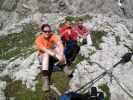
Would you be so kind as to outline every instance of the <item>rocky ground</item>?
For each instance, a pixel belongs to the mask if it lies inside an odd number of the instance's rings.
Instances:
[[[103,68],[108,69],[114,65],[126,52],[130,52],[129,48],[133,49],[133,22],[132,15],[133,17],[132,8],[133,3],[132,0],[84,0],[72,0],[74,1],[66,0],[17,0],[1,0],[0,3],[0,66],[0,96],[0,100],[10,99],[27,100],[42,100],[43,96],[42,92],[40,89],[42,84],[41,79],[40,71],[37,67],[38,63],[36,59],[36,55],[34,43],[35,34],[39,31],[39,28],[42,23],[49,23],[52,27],[54,32],[57,32],[57,28],[59,24],[63,22],[65,17],[69,15],[72,19],[77,16],[83,19],[84,25],[92,30],[91,35],[92,41],[92,45],[88,44],[81,47],[80,55],[85,59],[79,59],[74,66],[76,66],[73,79],[69,82],[71,91],[76,88],[75,86],[77,83],[79,87],[90,81],[100,74],[105,70],[100,68],[97,64],[88,65],[88,61],[93,61],[103,66]],[[107,100],[133,100],[133,93],[132,82],[133,84],[132,76],[133,70],[132,66],[133,62],[133,58],[129,63],[119,66],[113,70],[113,74],[115,77],[110,82],[110,76],[106,75],[103,79],[93,85],[96,86],[105,93]],[[58,80],[53,80],[57,82],[56,86],[62,93],[68,89],[68,80],[64,74],[59,72],[60,73],[54,74],[54,79],[60,79],[61,82],[64,82],[62,86]],[[65,79],[63,79],[59,76],[64,76]],[[25,37],[33,37],[30,39]],[[32,97],[34,98],[29,98],[29,96]],[[25,98],[22,96],[25,95]]]

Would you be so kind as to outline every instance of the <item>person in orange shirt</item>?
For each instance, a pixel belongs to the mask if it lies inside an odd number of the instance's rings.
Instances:
[[[43,91],[49,91],[50,88],[49,85],[51,73],[50,70],[49,65],[51,61],[50,60],[51,57],[57,59],[58,59],[60,64],[64,64],[66,63],[66,59],[64,53],[64,48],[62,43],[60,37],[54,34],[51,29],[50,25],[46,24],[43,24],[41,28],[42,34],[38,36],[37,37],[35,41],[36,44],[39,52],[38,56],[40,61],[41,61],[42,65],[43,81],[44,79],[43,89],[42,87]]]

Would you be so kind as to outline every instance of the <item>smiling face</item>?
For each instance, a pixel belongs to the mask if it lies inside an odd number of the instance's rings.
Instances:
[[[46,26],[47,27],[44,27],[42,31],[43,31],[43,34],[45,38],[47,38],[51,36],[52,32],[50,27]]]

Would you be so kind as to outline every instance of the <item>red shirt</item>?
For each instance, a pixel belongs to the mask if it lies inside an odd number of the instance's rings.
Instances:
[[[72,31],[74,30],[70,27],[62,26],[64,27],[60,27],[59,30],[60,33],[62,38],[67,41],[68,40],[77,40],[78,38],[78,34],[74,31]]]
[[[87,36],[89,33],[89,31],[85,26],[81,25],[75,25],[73,28],[74,31],[78,34],[82,36]]]

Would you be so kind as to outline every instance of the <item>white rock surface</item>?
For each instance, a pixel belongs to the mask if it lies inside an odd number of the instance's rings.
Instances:
[[[97,30],[104,31],[108,32],[106,38],[104,35],[103,40],[104,42],[100,44],[101,50],[97,50],[93,49],[93,50],[97,52],[95,53],[91,56],[90,57],[91,61],[97,62],[99,64],[103,66],[103,68],[107,69],[111,68],[114,64],[118,62],[125,53],[129,52],[129,50],[123,45],[125,44],[132,48],[133,44],[133,36],[124,25],[116,21],[112,21],[112,18],[107,17],[100,15],[98,15],[98,16],[90,21],[86,22],[85,25],[89,27],[89,26],[93,26],[92,29],[93,30]],[[94,84],[94,86],[98,86],[98,84],[104,83],[108,85],[110,89],[111,96],[111,100],[133,100],[127,94],[118,84],[121,84],[128,93],[133,96],[133,88],[132,86],[133,82],[132,78],[133,72],[133,66],[132,68],[133,63],[129,62],[127,64],[121,65],[120,65],[113,70],[113,74],[117,79],[119,82],[117,83],[114,79],[113,80],[111,84],[110,79],[111,78],[107,75],[102,79],[98,82]],[[79,82],[81,86],[95,78],[97,76],[101,74],[104,70],[100,68],[95,64],[94,64],[90,66],[87,62],[86,59],[76,66],[77,68],[75,71],[73,79],[71,81],[72,83],[79,84]],[[94,47],[93,47],[86,45],[82,47],[80,53],[86,57],[88,57],[87,54],[88,52],[88,55]],[[118,36],[120,37],[119,45],[117,45],[115,37]]]
[[[121,56],[127,52],[128,52],[128,49],[123,45],[126,44],[131,47],[133,47],[133,34],[129,32],[129,30],[124,26],[127,25],[122,23],[127,23],[128,21],[123,20],[119,17],[114,15],[115,16],[106,16],[102,14],[95,15],[93,14],[91,15],[96,17],[94,17],[90,20],[83,24],[87,27],[91,27],[92,30],[97,31],[103,31],[103,30],[108,33],[106,37],[102,37],[104,42],[100,44],[101,50],[96,50],[95,47],[86,45],[81,47],[81,49],[80,54],[88,58],[88,54],[93,51],[97,52],[91,56],[90,57],[91,60],[96,62],[100,64],[107,69],[108,69],[114,65],[114,64],[120,60]],[[30,89],[35,90],[35,86],[36,82],[35,78],[40,71],[37,67],[38,65],[35,59],[36,57],[36,53],[34,53],[30,55],[25,59],[21,57],[20,57],[16,59],[12,62],[8,61],[3,61],[7,62],[6,67],[0,74],[1,77],[7,75],[9,75],[12,79],[17,80],[22,80],[22,84],[26,84],[27,88],[32,88]],[[91,80],[100,74],[104,71],[95,64],[92,66],[88,65],[87,61],[84,61],[77,65],[77,70],[75,70],[74,77],[71,81],[70,83],[75,84],[79,84],[77,85],[72,85],[75,86],[80,86]],[[117,77],[120,82],[129,93],[133,94],[133,90],[132,85],[133,81],[132,78],[133,72],[132,63],[130,62],[124,65],[120,65],[116,68],[113,71],[113,75]],[[97,86],[98,84],[105,83],[109,86],[111,94],[111,100],[132,100],[120,87],[117,83],[113,80],[111,85],[108,75],[105,77],[97,83],[95,85]],[[63,21],[64,16],[55,14],[49,15],[51,14],[48,14],[40,16],[43,18],[36,21],[42,20],[42,22],[46,20],[49,23],[53,25],[53,27],[58,27],[58,24]],[[32,21],[32,17],[28,17],[18,22],[15,26],[23,24],[24,23],[28,23]],[[120,38],[119,45],[117,45],[115,37],[117,36],[121,37]],[[3,63],[2,59],[0,62],[2,62]],[[9,30],[9,28],[6,29]],[[14,24],[10,24],[13,25],[14,25]]]

